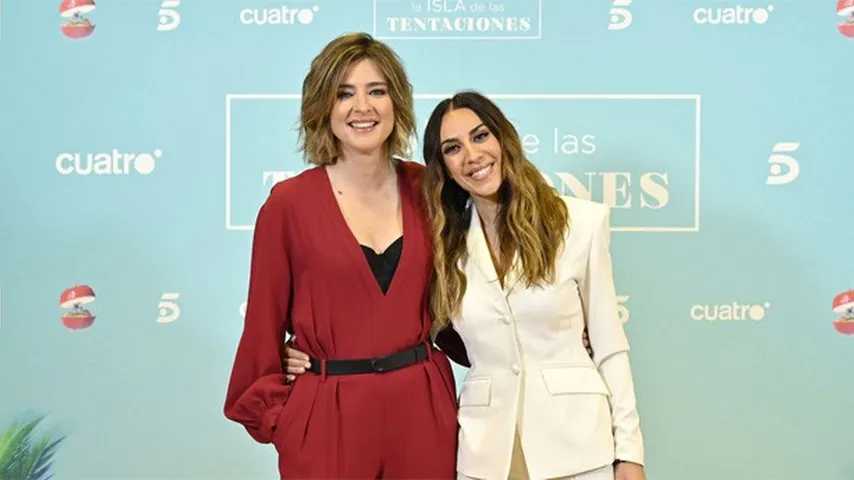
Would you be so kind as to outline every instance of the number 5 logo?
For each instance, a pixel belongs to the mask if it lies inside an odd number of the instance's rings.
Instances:
[[[613,0],[613,4],[615,8],[611,8],[609,12],[610,14],[610,22],[608,26],[608,30],[622,30],[629,27],[633,21],[632,13],[626,8],[621,7],[627,7],[631,5],[632,0]]]
[[[161,300],[158,305],[159,311],[158,323],[169,323],[173,322],[179,318],[181,311],[179,306],[176,302],[179,298],[179,293],[162,293]]]
[[[800,172],[799,165],[796,159],[789,155],[798,150],[800,144],[797,142],[784,142],[775,144],[768,161],[770,165],[769,170],[770,173],[767,178],[767,185],[782,185],[790,183],[798,177]],[[783,172],[783,166],[787,167],[787,171]]]
[[[629,321],[630,317],[630,312],[625,303],[629,300],[630,296],[617,296],[618,304],[617,310],[618,316],[621,322],[625,324]]]
[[[180,0],[164,0],[161,5],[161,8],[158,13],[159,17],[159,24],[157,28],[158,31],[171,31],[176,29],[180,25],[181,19],[180,13],[175,9],[180,6]]]

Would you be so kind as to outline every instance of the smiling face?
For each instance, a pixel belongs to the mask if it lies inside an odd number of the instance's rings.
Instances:
[[[502,150],[500,142],[473,110],[466,108],[459,108],[448,111],[443,117],[440,130],[441,152],[444,163],[450,175],[456,183],[474,197],[497,201],[498,191],[502,183]]]
[[[346,157],[347,153],[372,154],[383,148],[391,133],[394,126],[394,106],[390,96],[388,83],[372,60],[364,59],[352,65],[338,89],[330,117],[331,130],[340,143],[341,153]]]

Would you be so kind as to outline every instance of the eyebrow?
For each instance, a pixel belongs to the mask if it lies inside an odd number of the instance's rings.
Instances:
[[[469,135],[470,135],[474,134],[477,130],[484,126],[484,124],[480,123],[469,131]],[[443,144],[447,143],[454,141],[457,141],[457,137],[452,137],[442,141],[440,145],[445,145]]]
[[[387,82],[370,82],[366,84],[367,89],[368,88],[379,86],[387,86]],[[339,85],[338,89],[349,88],[356,88],[355,85],[351,84],[345,84],[347,83]]]

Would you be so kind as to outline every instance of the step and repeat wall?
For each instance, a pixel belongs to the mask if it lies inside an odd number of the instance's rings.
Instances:
[[[650,480],[775,479],[854,480],[854,382],[854,262],[849,255],[854,244],[854,93],[854,1],[840,0],[342,0],[284,1],[262,0],[0,0],[0,438],[12,439],[58,479],[273,479],[277,474],[274,448],[254,443],[242,428],[221,415],[226,385],[243,322],[253,221],[272,185],[307,168],[296,146],[301,82],[312,59],[328,41],[345,32],[366,31],[387,42],[402,57],[414,87],[420,132],[435,103],[459,89],[476,89],[494,98],[518,127],[527,153],[558,191],[612,205],[613,252],[620,310],[629,335]]]

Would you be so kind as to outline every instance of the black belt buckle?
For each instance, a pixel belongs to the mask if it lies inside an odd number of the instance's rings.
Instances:
[[[385,359],[381,358],[370,359],[370,365],[373,371],[377,373],[382,373],[386,371],[387,370],[385,366],[381,362]]]

